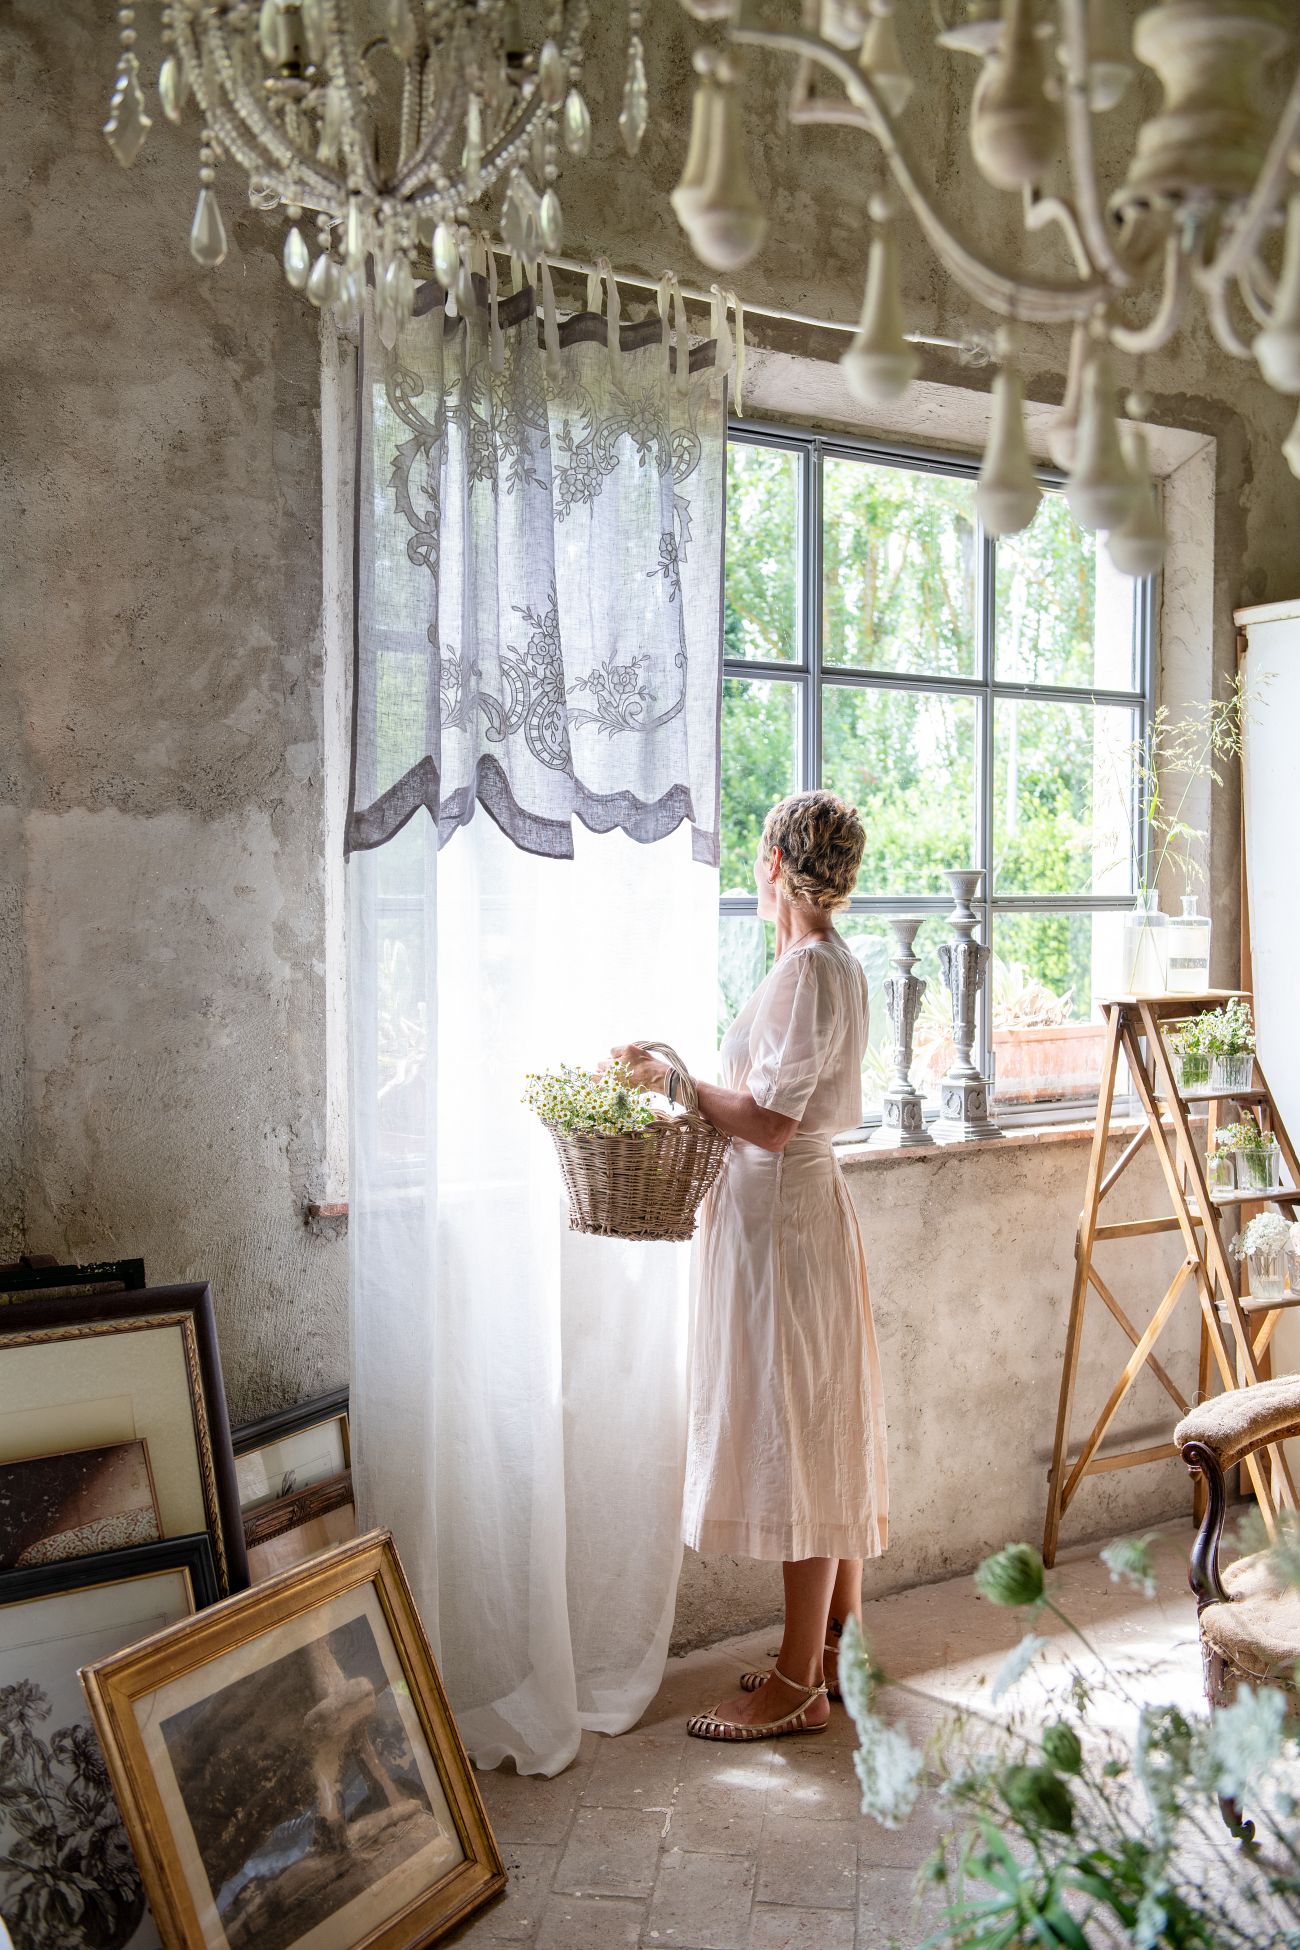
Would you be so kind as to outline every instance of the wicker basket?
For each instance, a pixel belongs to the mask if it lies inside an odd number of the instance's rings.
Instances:
[[[603,1236],[643,1240],[686,1241],[693,1236],[697,1210],[722,1168],[731,1141],[699,1114],[696,1089],[677,1054],[665,1043],[646,1041],[637,1046],[660,1055],[679,1072],[683,1082],[683,1115],[658,1119],[641,1133],[623,1135],[593,1132],[570,1134],[549,1123],[569,1200],[569,1223],[572,1230]]]

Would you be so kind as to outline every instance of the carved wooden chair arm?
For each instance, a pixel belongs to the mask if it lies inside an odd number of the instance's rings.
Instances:
[[[1175,1428],[1174,1439],[1188,1468],[1204,1477],[1207,1493],[1207,1509],[1192,1549],[1189,1580],[1200,1609],[1208,1604],[1228,1599],[1219,1575],[1218,1557],[1227,1505],[1226,1472],[1261,1448],[1300,1435],[1300,1377],[1298,1373],[1227,1392],[1195,1406]]]

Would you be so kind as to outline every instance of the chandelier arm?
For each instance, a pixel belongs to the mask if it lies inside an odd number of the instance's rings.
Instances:
[[[420,109],[423,91],[423,71],[426,57],[423,52],[419,52],[404,64],[399,125],[398,166],[399,171],[406,166],[419,140]]]
[[[1192,262],[1190,253],[1179,233],[1174,231],[1167,240],[1161,302],[1153,318],[1143,327],[1112,326],[1110,334],[1113,344],[1122,353],[1138,356],[1153,352],[1167,344],[1179,328],[1192,282]]]
[[[1052,222],[1058,223],[1063,231],[1081,277],[1091,277],[1094,267],[1085,242],[1077,213],[1071,201],[1062,197],[1037,195],[1027,186],[1023,189],[1023,222],[1026,230],[1040,230]]]
[[[1222,283],[1236,278],[1255,255],[1268,222],[1277,206],[1283,201],[1283,193],[1290,167],[1289,154],[1300,133],[1300,76],[1298,72],[1280,117],[1260,174],[1241,214],[1207,271]]]
[[[380,191],[373,158],[357,132],[365,125],[366,111],[359,77],[351,14],[338,0],[322,0],[322,16],[327,42],[327,63],[332,83],[339,87],[345,98],[346,110],[342,123],[344,153],[350,174],[374,196]]]
[[[1097,177],[1089,94],[1088,0],[1060,0],[1062,35],[1067,57],[1064,90],[1066,144],[1073,195],[1073,202],[1091,264],[1104,275],[1113,289],[1129,289],[1134,283],[1133,275],[1117,252],[1107,230]]]
[[[1202,291],[1210,324],[1215,338],[1223,350],[1231,356],[1242,359],[1251,359],[1251,347],[1241,339],[1230,317],[1228,307],[1228,285],[1216,276],[1216,267],[1210,266],[1197,275],[1197,282]]]
[[[1255,282],[1255,271],[1260,268],[1257,260],[1253,260],[1251,265],[1238,275],[1236,285],[1240,298],[1256,324],[1263,328],[1270,325],[1272,317],[1272,307]]]
[[[853,126],[877,139],[894,178],[935,251],[956,280],[980,303],[1001,316],[1034,323],[1058,323],[1085,317],[1109,295],[1107,283],[1100,275],[1070,286],[1049,282],[1023,284],[1000,272],[958,239],[939,217],[897,133],[868,80],[847,57],[815,33],[745,24],[744,13],[729,33],[739,43],[815,60],[842,83],[849,102],[833,117],[841,126]],[[790,110],[790,121],[825,121],[833,118],[808,105]]]
[[[210,50],[216,74],[216,88],[211,86],[189,22],[179,13],[174,17],[178,40],[191,64],[191,79],[200,105],[223,146],[252,175],[264,173],[268,162],[287,177],[292,187],[309,190],[316,208],[335,205],[343,186],[293,146],[247,86],[219,30],[204,44]]]
[[[459,74],[454,88],[444,99],[437,114],[415,153],[397,174],[393,184],[393,193],[403,200],[432,180],[438,188],[437,178],[441,177],[443,193],[450,189],[452,180],[440,162],[442,151],[462,113],[466,92],[463,79]]]

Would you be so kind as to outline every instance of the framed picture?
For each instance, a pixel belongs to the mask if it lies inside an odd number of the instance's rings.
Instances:
[[[244,1531],[251,1583],[256,1584],[319,1553],[356,1536],[356,1522],[351,1472],[346,1470],[245,1514]]]
[[[242,1594],[208,1614],[88,1668],[82,1676],[129,1837],[165,1942],[178,1950],[408,1950],[434,1943],[504,1887],[504,1868],[389,1533],[373,1532]]]
[[[247,1586],[247,1566],[210,1289],[193,1284],[125,1292],[39,1298],[0,1313],[0,1464],[146,1441],[162,1537],[171,1538],[206,1528],[211,1538],[222,1595]]]
[[[162,1536],[146,1442],[137,1440],[89,1449],[59,1452],[0,1464],[0,1569],[48,1563],[154,1541]]]
[[[6,1756],[0,1810],[0,1910],[17,1950],[40,1950],[55,1943],[80,1950],[158,1950],[160,1939],[118,1814],[77,1669],[190,1616],[218,1596],[209,1536],[201,1534],[0,1575],[0,1749]]]
[[[233,1441],[241,1507],[246,1514],[349,1470],[351,1459],[348,1414],[348,1391],[345,1387],[235,1429]]]
[[[145,1288],[145,1269],[142,1257],[63,1266],[52,1259],[29,1257],[12,1264],[0,1265],[0,1306],[27,1301],[39,1294],[49,1297],[56,1295],[78,1295],[90,1292],[132,1291]]]

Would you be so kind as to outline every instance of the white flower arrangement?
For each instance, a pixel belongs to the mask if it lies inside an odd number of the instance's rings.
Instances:
[[[655,1124],[655,1114],[645,1090],[631,1084],[621,1065],[612,1065],[599,1072],[566,1064],[554,1071],[527,1075],[524,1102],[546,1124],[569,1134],[598,1133],[609,1135],[635,1135]]]
[[[1289,1246],[1296,1247],[1300,1225],[1293,1225],[1276,1213],[1265,1212],[1250,1220],[1244,1230],[1233,1239],[1230,1249],[1239,1260],[1244,1260],[1255,1253],[1266,1255],[1281,1253]]]

